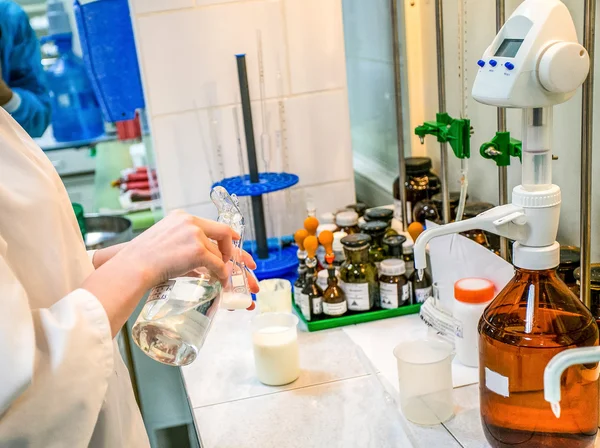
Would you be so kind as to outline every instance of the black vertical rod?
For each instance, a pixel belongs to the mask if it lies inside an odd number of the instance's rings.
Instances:
[[[245,54],[236,55],[241,98],[243,118],[249,169],[249,174],[251,183],[259,183],[259,175],[252,116]],[[262,196],[251,196],[255,235],[257,246],[257,255],[259,259],[265,259],[269,256]]]

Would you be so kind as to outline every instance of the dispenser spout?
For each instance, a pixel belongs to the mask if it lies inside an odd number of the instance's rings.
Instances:
[[[561,376],[566,369],[574,365],[600,362],[600,347],[596,346],[592,347],[587,347],[571,349],[566,350],[553,357],[547,365],[544,372],[544,397],[551,405],[553,412],[557,418],[560,418],[561,382]],[[596,378],[599,372],[596,371]]]
[[[496,207],[473,218],[448,224],[427,230],[420,235],[417,239],[414,246],[414,251],[415,269],[419,272],[427,267],[426,254],[426,248],[428,243],[434,238],[441,236],[468,231],[468,230],[479,229],[485,230],[491,233],[518,241],[525,238],[527,231],[524,224],[527,222],[524,209],[512,204],[508,204],[502,206]]]

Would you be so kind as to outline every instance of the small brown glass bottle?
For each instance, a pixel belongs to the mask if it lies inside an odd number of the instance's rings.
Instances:
[[[299,258],[299,264],[297,272],[298,273],[298,277],[295,282],[293,288],[294,302],[296,306],[300,306],[300,300],[302,292],[306,283],[306,275],[307,269],[305,263],[305,259]]]
[[[408,240],[405,236],[397,234],[398,235],[393,235],[384,237],[383,241],[384,253],[386,259],[399,259],[404,260],[403,253],[403,244]]]
[[[334,317],[341,316],[347,312],[347,303],[345,294],[338,284],[338,279],[336,275],[336,270],[332,265],[328,269],[328,288],[324,291],[322,300],[323,314],[327,316]]]
[[[322,302],[323,292],[316,282],[316,259],[307,259],[308,270],[306,274],[306,283],[302,291],[301,298],[301,310],[306,321],[313,321],[322,315]]]
[[[380,298],[380,307],[383,309],[393,309],[402,306],[409,305],[411,301],[411,285],[408,281],[405,275],[405,264],[403,260],[397,259],[387,259],[381,262],[379,272]]]
[[[460,199],[460,192],[449,192],[449,201],[450,217],[453,222],[456,218],[456,213]],[[442,193],[437,193],[439,194],[434,195],[431,199],[434,205],[437,209],[440,216],[444,215],[443,214],[443,197]]]
[[[436,223],[440,223],[440,216],[437,208],[432,200],[426,199],[419,202],[414,206],[413,215],[413,221],[420,222],[425,228],[427,220],[428,221]]]
[[[370,221],[362,224],[361,227],[361,231],[371,237],[371,244],[369,248],[369,260],[375,264],[379,269],[379,263],[384,260],[385,256],[383,246],[383,238],[387,228],[387,224],[382,221]]]
[[[430,158],[424,157],[412,157],[406,159],[406,179],[404,187],[406,191],[406,201],[407,223],[412,222],[413,212],[413,207],[419,202],[425,199],[429,199],[439,190],[440,184],[439,179],[431,172],[432,162]],[[393,188],[393,192],[395,201],[395,215],[396,219],[402,219],[402,214],[400,198],[400,188],[399,179],[397,178],[394,183]]]
[[[432,284],[432,280],[430,275],[427,271],[423,271],[423,276],[419,280],[418,271],[414,270],[409,279],[410,283],[411,281],[413,298],[412,304],[422,304],[432,295],[433,291]]]

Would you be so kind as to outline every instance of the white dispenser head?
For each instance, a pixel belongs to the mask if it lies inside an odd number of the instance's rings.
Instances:
[[[578,43],[574,23],[566,6],[560,0],[525,0],[510,17],[478,62],[479,68],[471,95],[479,102],[493,106],[523,108],[522,183],[513,190],[512,204],[497,207],[472,219],[442,226],[422,233],[415,243],[415,268],[422,271],[426,266],[425,246],[433,237],[475,229],[482,229],[516,241],[513,252],[515,265],[522,268],[536,270],[552,268],[558,266],[558,246],[555,242],[559,221],[561,196],[559,187],[552,184],[552,106],[567,101],[585,80],[589,70],[589,57],[586,50]]]
[[[589,56],[584,47],[578,43],[576,31],[572,18],[566,6],[559,0],[525,0],[515,11],[506,22],[478,62],[480,68],[475,81],[472,94],[476,101],[493,106],[520,108],[539,108],[560,104],[571,98],[587,76],[589,69]]]

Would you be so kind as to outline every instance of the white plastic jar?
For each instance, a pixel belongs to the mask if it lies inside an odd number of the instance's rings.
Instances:
[[[491,281],[481,278],[466,278],[457,281],[454,286],[454,296],[453,315],[460,325],[455,340],[457,359],[464,365],[476,368],[479,364],[479,344],[478,323],[485,309],[493,299],[495,295],[495,286]]]

